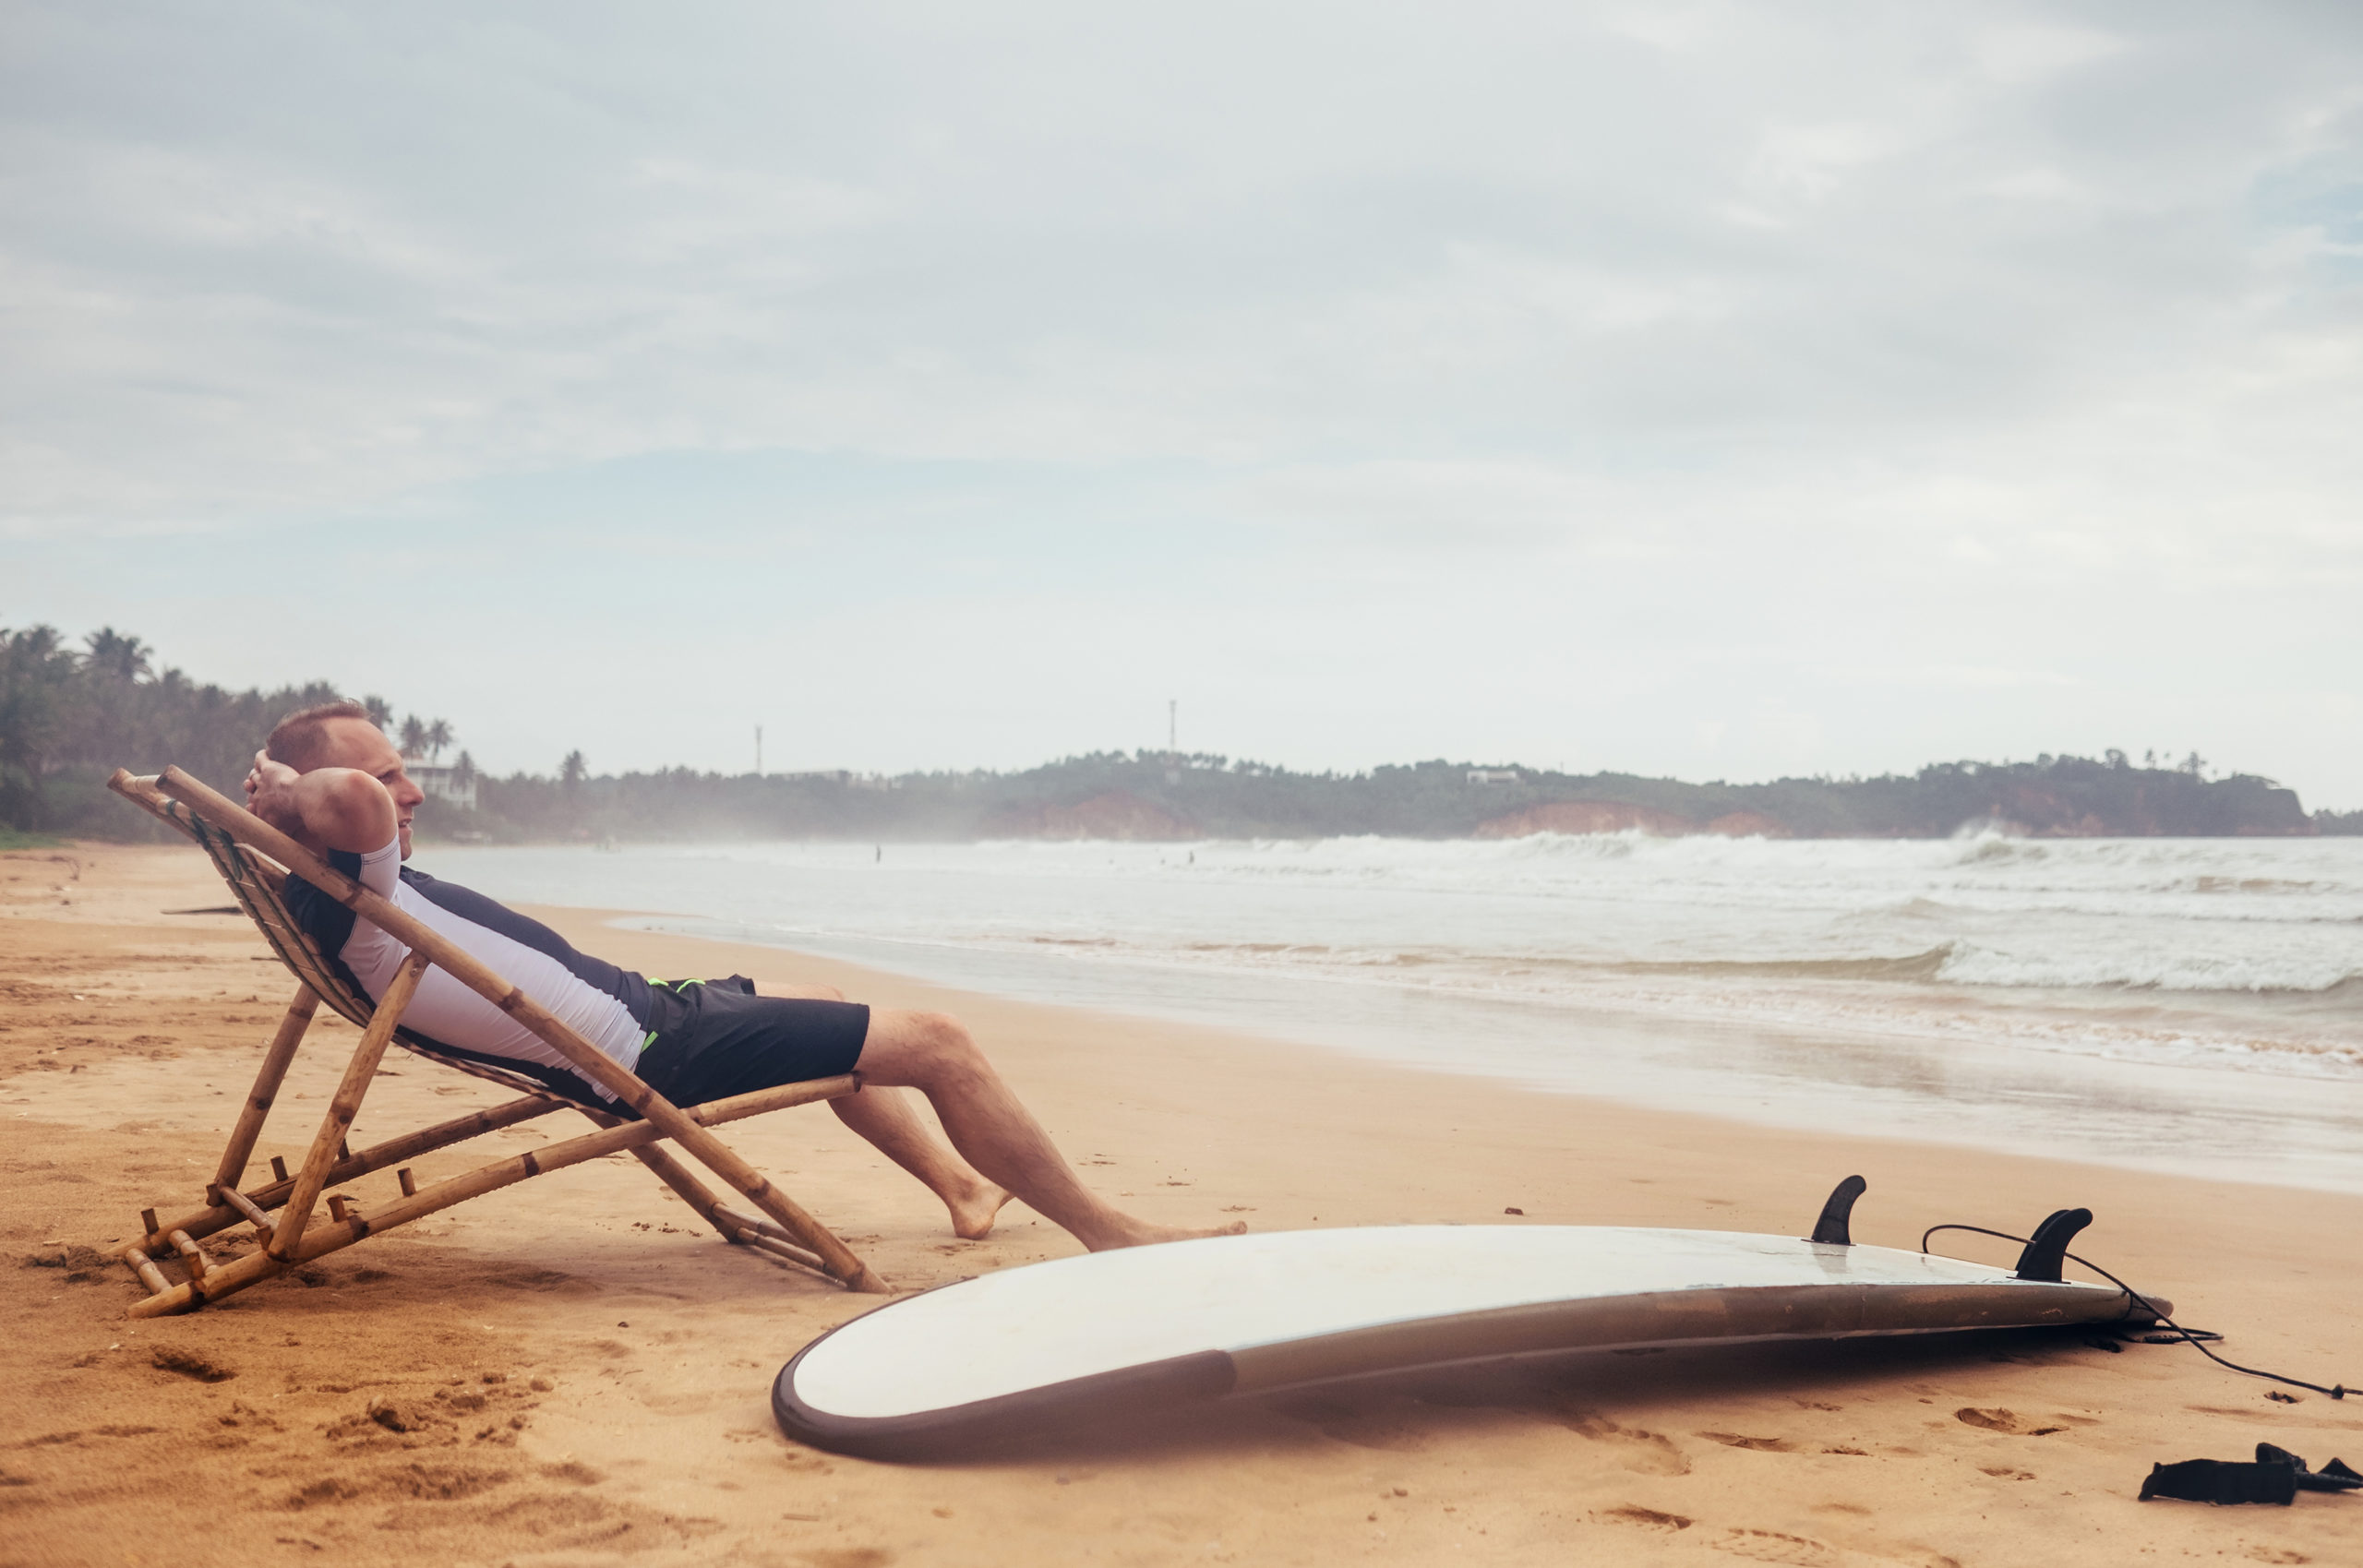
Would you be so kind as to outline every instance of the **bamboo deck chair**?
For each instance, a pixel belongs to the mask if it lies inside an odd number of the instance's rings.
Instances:
[[[630,1151],[726,1239],[817,1272],[858,1291],[883,1292],[889,1287],[836,1238],[707,1130],[724,1122],[859,1092],[856,1073],[791,1084],[686,1108],[675,1107],[473,956],[198,781],[172,767],[153,778],[115,772],[109,787],[199,844],[299,986],[268,1047],[199,1209],[166,1223],[144,1210],[140,1237],[115,1252],[152,1293],[129,1310],[135,1319],[186,1311],[461,1202],[611,1153]],[[522,1097],[352,1152],[346,1138],[388,1045],[397,1043],[414,1054],[519,1091]],[[364,1030],[299,1170],[274,1156],[270,1184],[246,1189],[245,1174],[278,1090],[322,1001]],[[399,1028],[400,1017],[427,967],[438,965],[509,1013],[570,1062],[576,1073],[453,1051]],[[281,891],[290,871],[409,946],[412,953],[378,1003],[347,984],[288,913]],[[582,1112],[599,1131],[503,1159],[423,1189],[415,1186],[405,1161],[568,1107]],[[345,1194],[331,1195],[325,1223],[314,1212],[326,1188],[390,1167],[397,1168],[400,1201],[365,1215]],[[759,1215],[727,1206],[661,1143],[670,1139],[747,1199]],[[201,1245],[206,1237],[249,1223],[261,1245],[248,1255],[219,1263]],[[642,1118],[622,1120],[582,1080],[604,1088]]]

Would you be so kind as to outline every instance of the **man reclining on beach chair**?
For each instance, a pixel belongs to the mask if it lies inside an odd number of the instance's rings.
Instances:
[[[690,1105],[858,1071],[864,1092],[829,1102],[842,1120],[942,1199],[959,1237],[986,1236],[1001,1206],[1014,1195],[1096,1251],[1220,1233],[1153,1225],[1119,1211],[1087,1191],[956,1018],[939,1013],[869,1008],[817,985],[790,995],[756,996],[750,982],[654,981],[578,952],[555,931],[478,893],[408,870],[414,814],[425,795],[405,774],[402,755],[355,702],[300,709],[276,725],[245,784],[253,813],[489,965],[674,1105]],[[564,1059],[509,1014],[438,968],[428,970],[401,1018],[404,1028],[462,1054],[505,1059],[541,1072],[568,1070]],[[374,1001],[384,996],[409,950],[335,900],[291,877],[285,902],[321,952]],[[953,1143],[946,1148],[897,1088],[924,1093]],[[606,1092],[568,1073],[575,1097],[613,1103]]]

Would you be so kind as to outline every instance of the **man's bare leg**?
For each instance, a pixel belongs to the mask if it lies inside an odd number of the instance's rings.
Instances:
[[[954,1233],[966,1239],[979,1239],[990,1232],[1000,1209],[1012,1196],[1006,1189],[986,1179],[930,1131],[904,1090],[867,1083],[861,1093],[828,1102],[844,1123],[933,1191],[949,1209]]]
[[[944,1014],[883,1010],[874,1011],[858,1069],[866,1083],[916,1088],[927,1096],[955,1149],[982,1175],[1067,1230],[1093,1251],[1241,1231],[1244,1226],[1193,1229],[1154,1225],[1117,1210],[1086,1189],[957,1021]]]
[[[842,1122],[935,1192],[949,1210],[955,1234],[966,1239],[979,1239],[990,1232],[999,1211],[1012,1195],[1006,1189],[984,1179],[931,1132],[903,1091],[867,1081],[861,1094],[828,1102]],[[763,995],[845,1001],[843,990],[823,983],[808,981],[768,986]]]

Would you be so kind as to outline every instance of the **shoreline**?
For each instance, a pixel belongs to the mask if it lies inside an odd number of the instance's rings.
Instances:
[[[2121,1558],[2147,1550],[2331,1562],[2362,1519],[2350,1498],[2303,1496],[2292,1510],[2135,1503],[2150,1462],[2243,1456],[2261,1439],[2320,1461],[2363,1448],[2363,1408],[2306,1394],[2288,1406],[2183,1347],[2130,1347],[2116,1356],[2043,1335],[1752,1348],[1250,1401],[1156,1427],[975,1465],[894,1468],[810,1454],[779,1437],[764,1406],[770,1374],[806,1339],[871,1305],[702,1237],[636,1165],[598,1162],[450,1212],[329,1260],[318,1285],[277,1280],[199,1315],[126,1324],[138,1288],[121,1268],[0,1270],[21,1335],[4,1359],[0,1513],[26,1562],[81,1562],[120,1508],[186,1507],[237,1526],[183,1538],[190,1562],[251,1562],[254,1538],[315,1542],[357,1562],[717,1561],[862,1565],[1082,1560],[1295,1562],[1557,1561],[1583,1552],[1624,1562],[2027,1562],[2098,1528]],[[2328,1383],[2359,1371],[2347,1286],[2363,1265],[2363,1200],[1864,1136],[1809,1133],[1520,1089],[1220,1029],[999,999],[788,952],[605,926],[609,911],[536,911],[587,950],[651,973],[824,979],[863,1000],[958,1011],[1088,1180],[1126,1206],[1175,1224],[1239,1216],[1257,1229],[1398,1223],[1626,1224],[1800,1234],[1840,1177],[1866,1175],[1856,1236],[1901,1247],[1942,1220],[2022,1230],[2056,1206],[2096,1211],[2079,1250],[2231,1338],[2232,1358]],[[159,913],[219,904],[221,888],[193,851],[81,846],[0,855],[0,941],[10,1015],[0,1036],[0,1116],[24,1199],[0,1223],[19,1259],[121,1233],[141,1206],[179,1204],[210,1165],[221,1126],[292,986],[241,918]],[[985,1242],[956,1242],[927,1194],[814,1108],[738,1125],[729,1141],[904,1288],[1074,1251],[1017,1204]],[[458,1113],[490,1087],[397,1056],[362,1113],[364,1130]],[[339,1022],[310,1042],[257,1157],[299,1146],[355,1035]],[[233,1375],[209,1383],[154,1364],[157,1346],[202,1356]],[[365,1208],[394,1185],[385,1172],[349,1186]],[[419,1418],[403,1431],[369,1414],[374,1400]],[[527,1123],[494,1150],[521,1153],[543,1136]],[[420,1160],[429,1180],[475,1161]]]
[[[1578,1065],[1501,1055],[1476,1059],[1395,1052],[1372,1042],[1372,1030],[1343,1023],[1320,1031],[1293,1019],[1253,1026],[1195,1011],[1183,1000],[1131,1009],[983,988],[792,944],[712,934],[692,928],[732,924],[701,916],[552,905],[523,906],[552,925],[572,928],[578,946],[617,945],[626,934],[658,936],[773,955],[774,967],[851,976],[850,986],[923,986],[954,999],[986,999],[1124,1022],[1156,1023],[1282,1044],[1333,1059],[1343,1071],[1363,1066],[1500,1085],[1514,1091],[1810,1136],[1922,1143],[2161,1177],[2363,1197],[2363,1170],[2323,1169],[2308,1181],[2285,1147],[2272,1170],[2228,1175],[2225,1157],[2082,1148],[2070,1153],[2033,1146],[2030,1135],[1997,1126],[2007,1114],[2000,1103],[1933,1099],[1880,1107],[1829,1098],[1805,1115],[1813,1098],[1793,1083],[1754,1075],[1748,1059],[1805,1051],[1841,1059],[1896,1046],[1898,1035],[1867,1023],[1768,1022],[1709,1011],[1652,1012],[1518,997],[1433,993],[1421,988],[1291,976],[1273,988],[1330,986],[1364,1018],[1388,1011],[1431,1011],[1438,1029],[1490,1014],[1508,1023],[1619,1041],[1629,1054],[1589,1053]],[[2037,1045],[1911,1035],[1924,1060],[1941,1059],[1953,1072],[1985,1070],[1999,1083],[2081,1083],[2096,1099],[2157,1080],[2187,1085],[2176,1104],[2211,1101],[2227,1123],[2237,1114],[2289,1113],[2292,1101],[2357,1093],[2346,1076],[2243,1070],[2238,1064],[2130,1060]],[[1870,1132],[1843,1122],[1868,1120],[1885,1108],[1896,1130]],[[1891,1055],[1879,1065],[1890,1072],[1907,1071],[1915,1063]],[[1240,989],[1269,983],[1265,976],[1243,976]],[[1685,1088],[1709,1103],[1679,1105]],[[1108,975],[1077,977],[1106,989]],[[1877,1092],[1844,1084],[1868,1101]]]

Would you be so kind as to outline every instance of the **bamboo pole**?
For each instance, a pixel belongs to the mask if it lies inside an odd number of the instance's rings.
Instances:
[[[212,1261],[186,1232],[175,1230],[170,1234],[172,1244],[181,1256],[187,1273],[192,1305],[201,1304],[206,1299],[209,1277],[215,1270]]]
[[[790,1234],[774,1223],[728,1208],[682,1165],[655,1143],[634,1148],[631,1152],[710,1224],[727,1243],[752,1247],[826,1275],[825,1259],[798,1244]]]
[[[172,1291],[175,1288],[153,1261],[144,1252],[128,1250],[120,1255],[121,1261],[133,1270],[151,1292],[159,1295]]]
[[[260,1239],[267,1244],[276,1226],[270,1215],[235,1187],[222,1187],[217,1190],[223,1203],[234,1209],[254,1225]]]
[[[194,1282],[174,1287],[166,1282],[156,1293],[126,1309],[127,1318],[143,1319],[185,1311],[210,1300],[219,1300],[253,1284],[284,1271],[290,1265],[272,1255],[266,1248],[213,1269],[199,1288]],[[154,1264],[149,1262],[140,1271],[144,1281]]]
[[[283,1263],[292,1255],[308,1223],[311,1213],[344,1146],[344,1139],[402,1016],[430,962],[426,954],[414,950],[390,983],[351,1060],[287,1201],[286,1213],[265,1249]]]
[[[356,1215],[343,1222],[313,1226],[285,1261],[263,1249],[211,1270],[200,1293],[187,1286],[170,1287],[132,1306],[126,1315],[144,1319],[178,1312],[207,1300],[218,1300],[294,1264],[308,1262],[440,1210],[532,1178],[611,1154],[652,1144],[664,1135],[654,1124],[643,1120],[625,1123],[501,1160],[423,1190],[371,1216]],[[851,1075],[781,1086],[693,1107],[689,1113],[704,1125],[716,1125],[843,1095],[855,1087]],[[780,1243],[761,1250],[777,1252]]]
[[[739,1234],[737,1239],[746,1244],[774,1251],[786,1248],[808,1267],[816,1266],[818,1261],[794,1243],[793,1238],[767,1220],[717,1203],[716,1208],[716,1224],[737,1227]]]
[[[223,1151],[215,1179],[223,1189],[242,1188],[245,1170],[285,1074],[318,1006],[320,998],[309,986],[299,982],[298,989],[266,1051],[247,1099]]]
[[[654,1123],[645,1120],[625,1123],[534,1150],[425,1189],[370,1217],[356,1217],[342,1226],[323,1227],[324,1238],[317,1244],[307,1240],[301,1249],[300,1261],[306,1261],[369,1235],[390,1229],[453,1204],[535,1176],[652,1143],[666,1135]],[[738,1119],[832,1096],[842,1090],[839,1080],[822,1080],[761,1091],[697,1109],[713,1111],[716,1121]],[[340,1231],[354,1232],[348,1239],[337,1239]],[[830,1092],[814,1093],[823,1085],[834,1086]]]
[[[738,1243],[779,1258],[811,1271],[825,1274],[822,1260],[800,1247],[767,1233],[759,1233],[742,1236]]]
[[[632,1148],[634,1156],[717,1231],[726,1242],[736,1244],[740,1239],[736,1229],[714,1217],[720,1200],[680,1162],[655,1143]],[[620,1119],[586,1106],[578,1107],[586,1118],[603,1129],[620,1125]],[[405,1184],[405,1196],[413,1195],[414,1190]]]
[[[565,1108],[570,1102],[534,1095],[457,1118],[369,1147],[330,1169],[328,1183],[344,1182],[443,1147]],[[174,1225],[200,1239],[239,1222],[242,1213],[225,1203],[185,1216]],[[293,1179],[283,1174],[284,1162],[274,1155],[273,1167],[283,1172],[276,1182],[245,1195],[265,1210],[282,1206],[293,1189]],[[148,1243],[162,1244],[159,1235],[130,1245],[145,1251]]]
[[[713,1134],[468,952],[373,892],[330,868],[299,844],[179,769],[171,766],[159,777],[162,788],[197,815],[242,844],[251,843],[314,887],[337,900],[498,1006],[565,1058],[576,1071],[628,1105],[827,1262],[827,1272],[855,1290],[883,1293],[890,1288],[833,1234]]]

